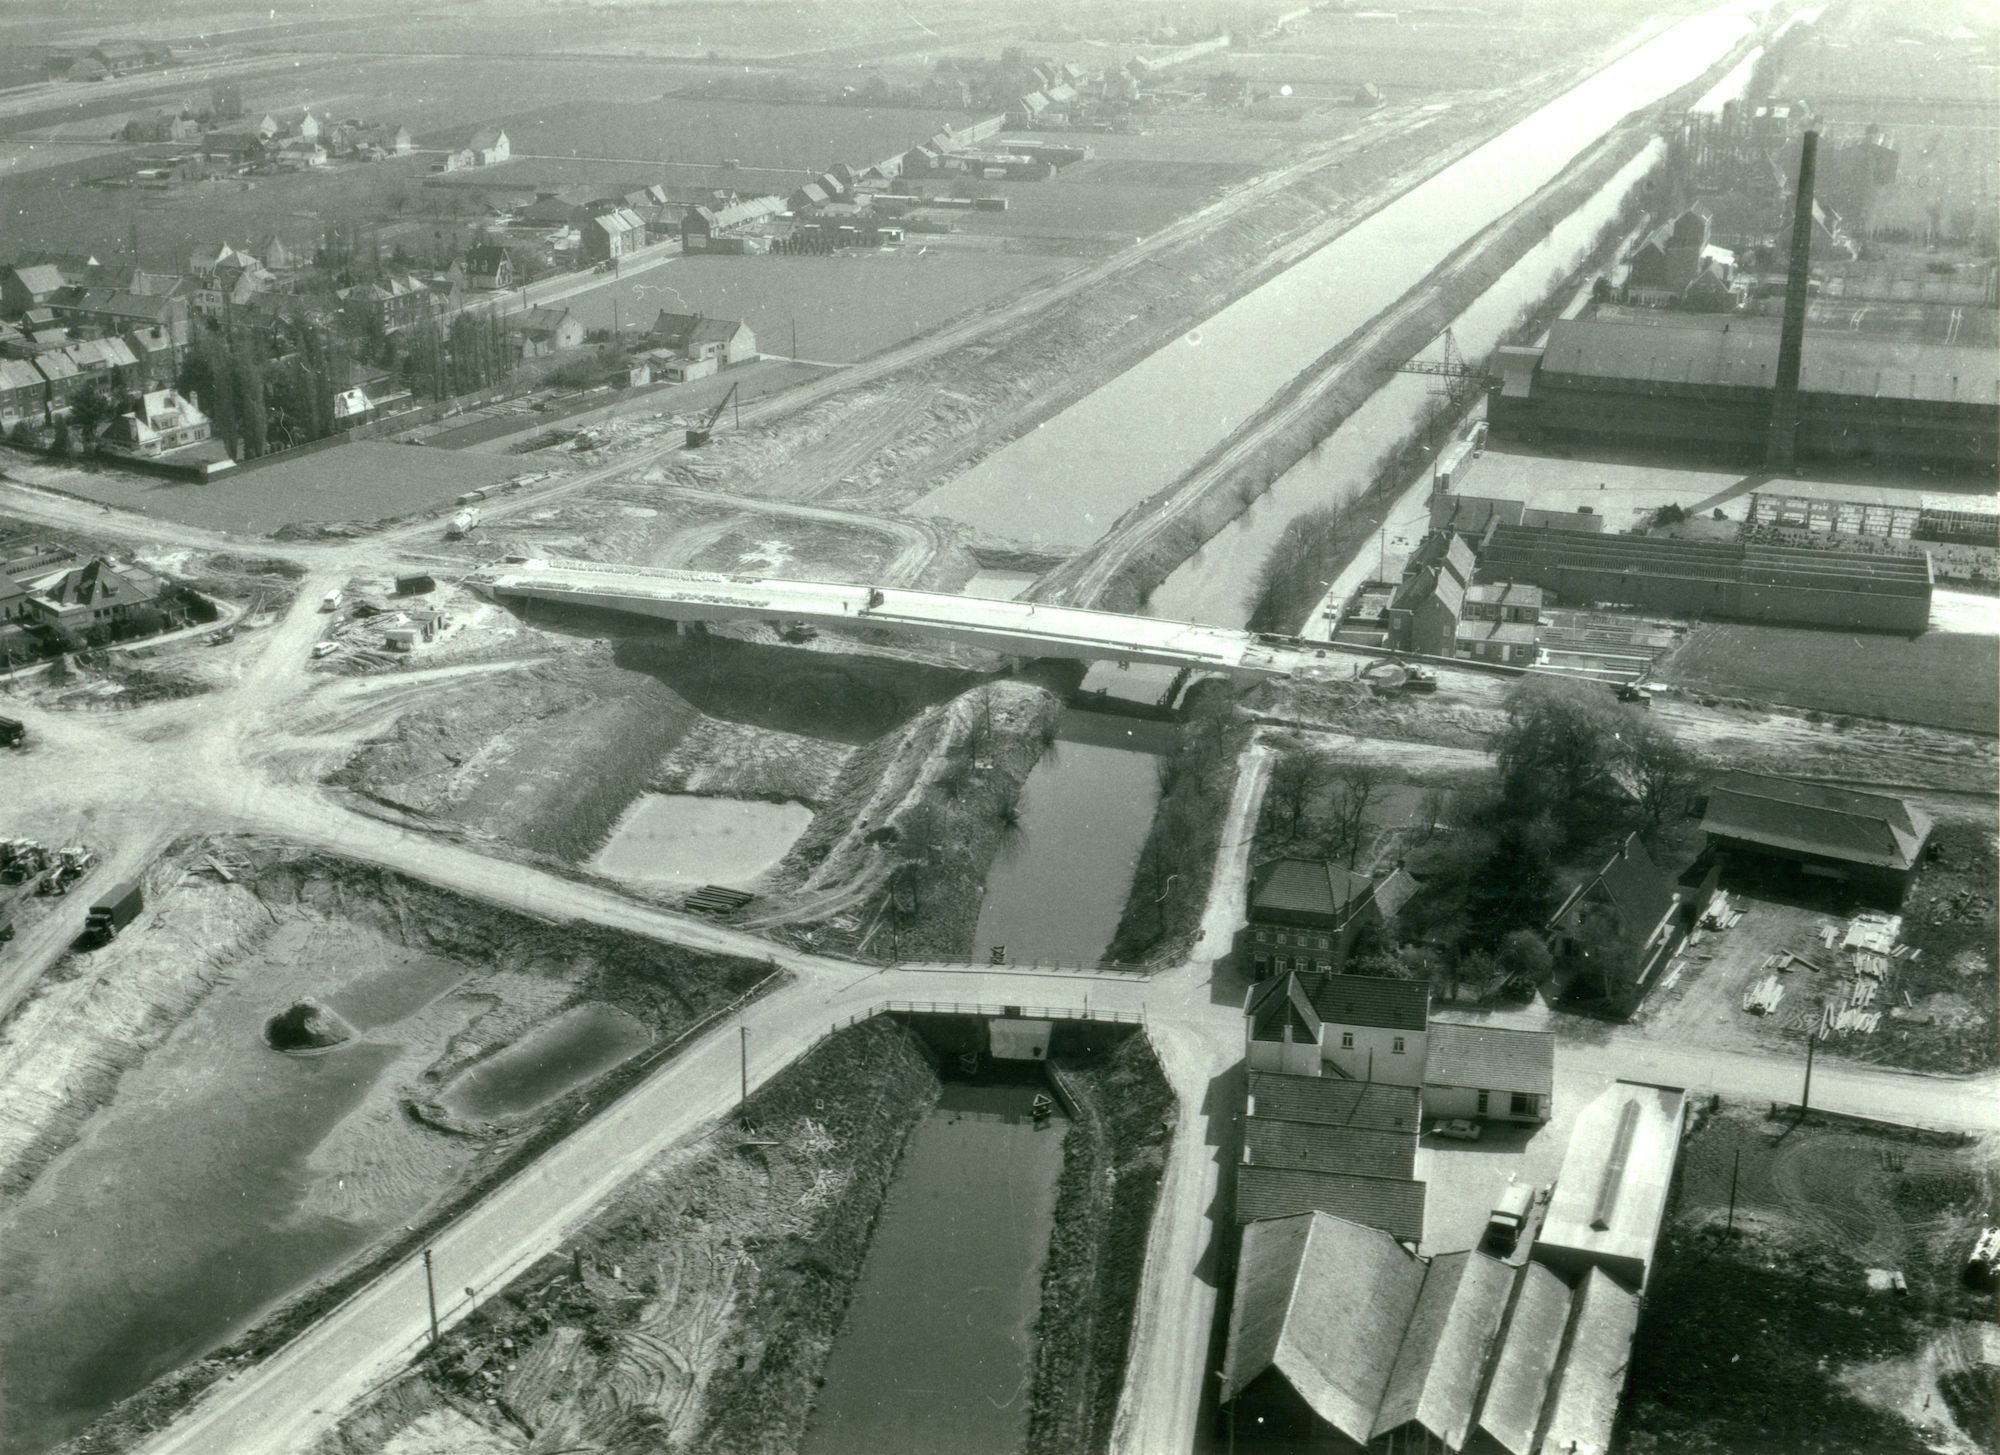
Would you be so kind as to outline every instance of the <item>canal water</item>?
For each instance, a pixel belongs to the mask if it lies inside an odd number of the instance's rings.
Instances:
[[[1289,521],[1310,510],[1349,503],[1366,490],[1379,461],[1414,427],[1431,401],[1431,382],[1421,376],[1399,375],[1392,379],[1237,517],[1193,554],[1155,590],[1144,609],[1157,617],[1239,627],[1248,620],[1261,567]],[[1563,220],[1453,322],[1454,339],[1467,358],[1480,359],[1535,305],[1586,258],[1605,227],[1615,221],[1630,194],[1663,153],[1657,141],[1647,147],[1592,198]]]
[[[998,945],[1011,963],[1098,961],[1108,946],[1123,911],[1138,855],[1148,833],[1159,796],[1157,763],[1172,747],[1173,729],[1166,723],[1074,710],[1064,713],[1056,742],[1037,764],[1025,784],[1021,841],[1003,852],[989,872],[974,942],[974,957],[984,962]]]
[[[448,1112],[464,1120],[477,1121],[516,1116],[531,1112],[629,1058],[652,1042],[648,1028],[623,1011],[609,1005],[590,1003],[571,1008],[507,1049],[469,1069],[454,1080],[438,1099]]]
[[[776,864],[811,823],[812,811],[797,803],[776,803],[692,795],[647,793],[640,795],[617,821],[606,843],[589,862],[588,868],[608,876],[645,884],[739,884],[753,879]]]
[[[1323,352],[1400,297],[1475,232],[1523,201],[1618,121],[1702,74],[1753,28],[1741,15],[1718,13],[1681,21],[1417,187],[919,503],[918,512],[952,516],[996,536],[1052,548],[1077,549],[1097,539],[1126,509],[1177,478]]]
[[[804,1455],[882,1455],[886,1452],[938,1451],[958,1455],[1017,1455],[1026,1437],[1033,1362],[1033,1327],[1051,1228],[1066,1122],[1035,1125],[1030,1110],[1037,1084],[947,1084],[937,1107],[910,1135],[872,1238],[858,1286],[828,1360],[824,1383],[803,1444]]]

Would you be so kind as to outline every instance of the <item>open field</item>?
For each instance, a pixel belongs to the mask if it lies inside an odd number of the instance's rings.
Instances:
[[[955,251],[948,246],[927,250],[923,238],[912,234],[901,248],[880,251],[844,250],[829,256],[696,256],[679,259],[637,278],[590,290],[565,303],[589,328],[610,328],[614,302],[626,330],[649,328],[660,310],[741,319],[750,324],[763,354],[791,355],[796,324],[798,357],[834,363],[851,363],[923,333],[968,310],[1008,296],[1064,267],[1060,258],[1043,255]]]
[[[2000,656],[1992,636],[1930,632],[1916,639],[1728,623],[1704,623],[1693,627],[1683,645],[1655,665],[1654,674],[1698,692],[1777,703],[1834,714],[1849,713],[1978,733],[2000,730]]]
[[[1732,1107],[1708,1119],[1684,1144],[1678,1188],[1633,1351],[1621,1432],[1625,1449],[1650,1455],[1696,1449],[1757,1451],[1759,1455],[1911,1455],[1991,1449],[1991,1403],[1956,1393],[1991,1329],[1992,1302],[1960,1287],[1959,1275],[1976,1229],[1994,1216],[1994,1172],[1989,1151],[1959,1146],[1957,1139],[1829,1121],[1765,1120],[1760,1108]],[[1871,1269],[1902,1274],[1909,1294],[1898,1298]],[[1734,1186],[1734,1234],[1724,1236]]]
[[[491,486],[530,472],[532,467],[518,460],[413,448],[373,440],[341,445],[251,471],[227,473],[205,483],[178,481],[105,469],[66,468],[25,463],[10,465],[11,473],[119,508],[213,530],[262,535],[288,524],[374,521],[440,507],[466,491]]]

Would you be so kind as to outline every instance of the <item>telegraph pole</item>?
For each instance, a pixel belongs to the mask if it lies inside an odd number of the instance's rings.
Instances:
[[[1733,1225],[1740,1165],[1741,1151],[1739,1147],[1734,1154],[1730,1187],[1725,1242],[1733,1237]]]
[[[1818,1027],[1808,1031],[1808,1054],[1806,1062],[1804,1081],[1800,1106],[1800,1116],[1801,1122],[1808,1110],[1814,1056],[1818,1038]]]
[[[431,1345],[435,1349],[440,1338],[433,1272],[433,1251],[428,1247],[423,1250],[422,1257],[425,1275],[428,1302]]]
[[[739,1116],[743,1115],[747,1108],[747,1026],[739,1026],[740,1038],[740,1089]]]

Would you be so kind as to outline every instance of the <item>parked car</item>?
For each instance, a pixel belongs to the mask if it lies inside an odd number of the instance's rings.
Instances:
[[[1479,1122],[1469,1119],[1459,1118],[1439,1122],[1434,1129],[1434,1134],[1440,1137],[1456,1140],[1475,1141],[1480,1139],[1482,1130]]]
[[[322,659],[339,650],[341,644],[337,641],[328,639],[317,642],[311,649],[311,658],[316,659]]]
[[[236,627],[232,625],[210,633],[206,639],[209,646],[218,646],[226,644],[234,640],[237,633]]]
[[[322,599],[320,610],[324,612],[332,612],[338,610],[343,600],[343,593],[338,587],[328,591]]]

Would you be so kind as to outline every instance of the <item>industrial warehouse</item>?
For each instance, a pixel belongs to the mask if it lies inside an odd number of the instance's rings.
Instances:
[[[1641,321],[1586,318],[1555,323],[1545,347],[1508,347],[1498,351],[1502,382],[1489,396],[1493,432],[1515,439],[1669,449],[1697,456],[1747,460],[1762,455],[1775,401],[1781,335],[1758,320],[1686,313],[1660,313]],[[1963,473],[1992,473],[2000,445],[2000,359],[1984,351],[1815,329],[1806,333],[1798,380],[1798,460],[1892,464]]]

